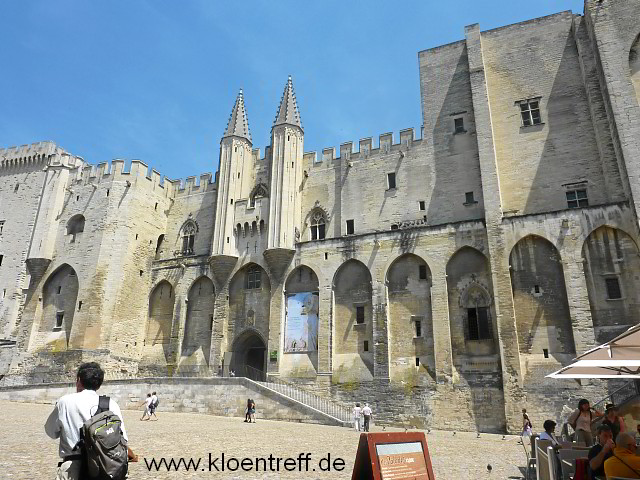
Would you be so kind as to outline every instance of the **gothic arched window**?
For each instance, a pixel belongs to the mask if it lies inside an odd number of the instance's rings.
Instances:
[[[250,196],[249,207],[250,208],[256,207],[255,206],[255,202],[256,198],[258,198],[267,197],[268,195],[266,187],[264,184],[258,184],[253,190]]]
[[[247,270],[245,288],[248,289],[259,289],[261,286],[261,268],[257,266],[253,266]]]
[[[326,219],[324,214],[321,210],[317,209],[312,213],[311,218],[311,240],[325,239],[325,231]]]
[[[183,225],[181,233],[182,241],[182,246],[181,253],[184,255],[193,255],[194,251],[194,246],[195,236],[197,232],[197,225],[191,219]]]

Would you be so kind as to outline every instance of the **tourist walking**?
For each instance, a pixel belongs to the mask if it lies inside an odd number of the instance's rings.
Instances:
[[[151,404],[152,400],[151,397],[151,393],[148,393],[146,398],[140,406],[145,406],[144,411],[142,416],[140,420],[145,420],[145,416],[147,421],[151,418]]]
[[[603,413],[599,411],[591,409],[589,401],[586,399],[581,399],[578,403],[578,409],[572,413],[568,419],[568,422],[575,431],[575,436],[574,441],[577,443],[583,443],[586,447],[591,447],[594,443],[591,431],[591,425],[594,415],[598,417],[603,416]]]
[[[158,419],[156,414],[155,413],[156,410],[159,404],[159,400],[156,392],[154,391],[151,396],[150,413],[150,418],[152,414],[156,419]]]
[[[80,432],[86,422],[98,413],[100,407],[104,404],[112,419],[117,417],[120,421],[118,426],[111,435],[120,436],[125,446],[128,440],[121,411],[117,403],[108,397],[98,395],[97,391],[103,383],[104,373],[99,364],[92,362],[81,364],[76,375],[76,392],[62,396],[57,402],[53,410],[47,419],[44,427],[47,435],[53,439],[59,439],[59,455],[62,460],[58,463],[57,480],[81,480],[84,476],[82,469],[83,452],[80,446]],[[128,461],[138,462],[138,458],[129,447],[127,451]],[[122,476],[127,470],[125,467],[124,473],[120,472]],[[124,478],[124,476],[113,477]]]
[[[372,410],[367,402],[365,405],[362,410],[363,420],[364,418],[364,423],[363,427],[365,432],[369,432],[370,425],[370,421],[372,417]]]
[[[626,428],[622,417],[617,416],[618,409],[614,404],[607,404],[605,411],[605,417],[602,422],[602,425],[608,425],[611,429],[612,435],[614,439],[617,438],[618,434],[622,432],[625,432]]]
[[[354,427],[356,431],[361,431],[360,421],[361,419],[361,413],[362,411],[359,403],[356,403],[355,408],[354,406],[353,411]]]
[[[256,421],[255,417],[256,409],[255,401],[252,399],[250,401],[250,407],[249,411],[250,415],[250,424],[252,419],[254,424]]]
[[[532,424],[525,408],[522,409],[523,419],[523,424],[521,436],[527,436],[527,437],[532,435]]]
[[[245,417],[244,422],[246,423],[250,423],[251,416],[250,412],[251,408],[251,400],[249,397],[247,400],[247,404],[245,408]]]

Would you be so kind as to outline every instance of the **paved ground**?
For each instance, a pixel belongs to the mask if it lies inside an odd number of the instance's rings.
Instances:
[[[254,479],[350,479],[360,434],[347,428],[258,420],[257,424],[244,424],[242,419],[183,413],[163,413],[160,406],[159,421],[139,421],[140,412],[124,411],[131,446],[141,457],[141,463],[131,464],[130,479],[191,479],[222,478],[247,480]],[[477,479],[522,479],[519,467],[526,463],[523,447],[517,444],[518,437],[514,437],[484,434],[478,439],[475,434],[432,431],[427,436],[436,478],[440,480]],[[45,405],[0,402],[2,417],[2,429],[0,436],[0,477],[7,480],[28,479],[55,479],[57,443],[46,436],[43,430],[43,424],[52,407]],[[277,473],[251,472],[221,473],[208,471],[208,453],[218,458],[224,451],[225,457],[267,457],[271,454],[282,457],[297,457],[300,452],[312,452],[312,467],[317,467],[317,462],[330,454],[332,463],[336,458],[344,458],[345,469],[338,472],[283,472]],[[142,457],[147,460],[174,457],[176,462],[181,457],[203,458],[197,472],[185,471],[183,464],[180,471],[168,473],[165,466],[159,471],[148,471]],[[490,474],[487,470],[487,463],[493,466]],[[382,431],[374,426],[371,431]]]

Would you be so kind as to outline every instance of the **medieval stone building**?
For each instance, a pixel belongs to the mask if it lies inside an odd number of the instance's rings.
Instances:
[[[92,166],[49,141],[0,150],[0,366],[4,385],[65,379],[81,360],[97,359],[107,366],[110,378],[133,376],[215,376],[229,373],[268,372],[345,402],[369,400],[382,418],[416,424],[493,431],[518,428],[520,407],[527,406],[538,419],[560,414],[563,405],[582,395],[605,396],[601,385],[564,384],[543,378],[583,351],[640,321],[640,253],[638,249],[640,198],[640,1],[587,0],[583,16],[565,12],[481,33],[478,24],[466,27],[464,40],[418,52],[423,123],[419,137],[412,129],[400,130],[398,143],[390,133],[314,153],[303,153],[304,129],[291,78],[287,81],[264,155],[253,146],[242,92],[238,95],[220,145],[218,174],[172,182],[137,160],[125,172],[123,160]]]

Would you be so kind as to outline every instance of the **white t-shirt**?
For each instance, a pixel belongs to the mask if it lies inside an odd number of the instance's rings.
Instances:
[[[354,407],[353,412],[354,418],[356,419],[360,418],[361,414],[361,408],[359,407]]]
[[[552,442],[552,445],[558,445],[558,441],[556,440],[554,436],[549,434],[545,431],[546,432],[541,433],[539,437],[540,440],[548,440]]]
[[[372,412],[371,408],[369,406],[365,406],[362,410],[362,414],[366,416],[370,416]]]
[[[62,459],[66,456],[77,454],[73,449],[79,440],[79,433],[80,429],[86,420],[90,419],[97,411],[99,400],[99,394],[95,391],[86,389],[81,392],[68,394],[60,398],[47,420],[45,424],[45,431],[50,438],[60,438],[59,451],[59,455]],[[123,419],[120,409],[116,402],[110,398],[109,410],[119,417],[122,421],[121,427],[124,439],[128,441]]]
[[[158,398],[157,395],[152,395],[151,398],[152,403],[154,406]]]
[[[150,406],[152,402],[152,397],[146,397],[145,402],[145,403],[147,410]]]

